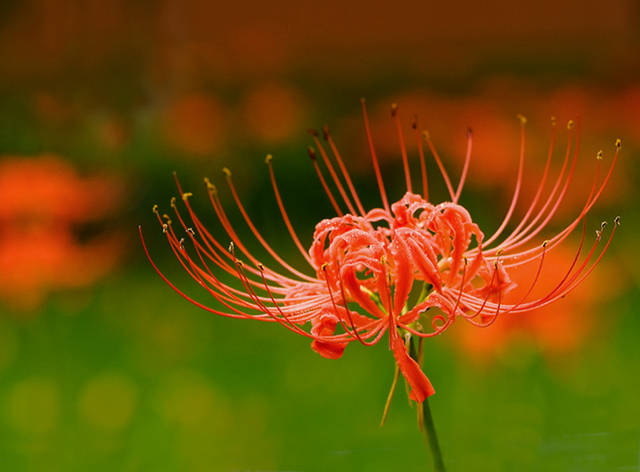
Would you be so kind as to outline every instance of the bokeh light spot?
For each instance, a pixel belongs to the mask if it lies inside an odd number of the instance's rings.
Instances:
[[[138,394],[136,386],[132,380],[119,373],[102,373],[88,381],[80,394],[78,406],[80,417],[90,425],[100,430],[113,431],[122,429],[129,424],[136,408]]]
[[[60,412],[59,392],[57,387],[50,379],[35,377],[18,381],[9,392],[6,403],[6,411],[9,423],[18,431],[29,434],[41,434],[49,432],[56,427]]]

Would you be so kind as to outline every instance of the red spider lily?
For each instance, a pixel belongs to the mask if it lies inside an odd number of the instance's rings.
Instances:
[[[120,208],[123,185],[117,179],[103,175],[82,176],[63,158],[53,155],[30,156],[2,156],[0,163],[0,199],[4,203],[0,209],[0,297],[21,310],[35,308],[50,291],[89,286],[113,270],[121,259],[124,249],[122,236],[115,231],[102,231],[96,236],[80,239],[75,228],[107,219]]]
[[[307,250],[294,230],[276,183],[271,155],[266,161],[277,204],[293,242],[314,272],[311,276],[286,263],[268,244],[247,214],[235,188],[230,170],[224,171],[234,202],[252,233],[281,269],[269,268],[250,253],[230,223],[215,186],[204,179],[212,206],[232,243],[227,247],[209,232],[189,204],[190,193],[185,192],[176,178],[176,184],[187,213],[179,209],[174,198],[171,204],[185,237],[179,237],[169,216],[154,210],[171,248],[181,265],[218,303],[211,308],[186,295],[159,271],[142,240],[147,256],[162,278],[185,299],[210,312],[229,317],[274,322],[312,340],[312,348],[326,358],[340,358],[347,344],[356,341],[368,346],[377,343],[387,331],[397,366],[411,388],[410,399],[421,402],[435,391],[416,360],[407,351],[407,340],[413,336],[422,339],[441,334],[459,318],[481,328],[491,325],[502,315],[523,313],[548,305],[568,294],[592,272],[611,243],[620,219],[599,249],[604,222],[586,256],[582,256],[586,231],[584,219],[602,193],[613,172],[621,145],[618,139],[615,154],[604,178],[600,178],[601,153],[599,153],[593,183],[581,211],[558,233],[539,245],[532,241],[546,227],[561,203],[571,182],[579,152],[579,127],[570,122],[562,167],[547,196],[543,197],[549,175],[556,134],[555,122],[545,168],[537,190],[522,218],[508,235],[504,236],[518,202],[523,179],[525,146],[525,118],[520,116],[521,134],[518,169],[514,192],[505,217],[495,232],[487,238],[464,207],[458,204],[468,171],[472,147],[472,132],[468,132],[467,151],[459,183],[454,186],[427,132],[420,133],[415,119],[411,131],[418,144],[422,194],[414,193],[402,127],[396,106],[391,107],[402,156],[407,192],[397,203],[389,204],[365,106],[362,101],[364,124],[383,208],[365,210],[338,149],[326,126],[322,138],[314,131],[310,132],[330,180],[326,179],[314,148],[308,150],[321,184],[337,216],[317,223],[311,247]],[[545,254],[559,246],[577,228],[582,225],[582,239],[569,267],[554,267],[550,274],[544,270]],[[450,200],[436,205],[428,202],[428,186],[423,141],[431,151],[446,184]],[[516,302],[506,303],[503,296],[516,285],[509,272],[528,263],[536,267],[533,279],[521,281],[527,288]],[[530,296],[542,276],[558,279],[546,294],[535,298]],[[215,275],[214,268],[238,278],[242,289],[226,283]],[[331,191],[330,182],[335,185],[339,198]],[[242,262],[240,252],[250,263]]]

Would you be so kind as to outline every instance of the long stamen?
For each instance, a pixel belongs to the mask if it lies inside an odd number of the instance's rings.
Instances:
[[[326,182],[317,162],[315,150],[311,147],[308,147],[308,154],[312,161],[315,170],[324,190],[328,197],[334,209],[339,216],[344,216],[334,197]]]
[[[318,138],[317,132],[314,130],[309,130],[313,138],[315,143],[319,150],[325,164],[342,198],[348,209],[351,214],[355,214],[355,210],[331,162],[322,144]]]
[[[324,139],[328,142],[333,154],[337,161],[351,194],[361,216],[365,216],[365,212],[357,193],[353,184],[349,173],[343,161],[335,143],[332,137],[329,132],[328,126],[326,124],[323,128],[323,135]]]
[[[423,145],[423,143],[418,130],[418,120],[417,115],[412,123],[412,128],[414,132],[417,144],[420,162],[423,192],[423,197],[425,201],[429,201],[428,188],[428,183],[426,167]]]
[[[407,191],[412,193],[412,189],[410,172],[406,148],[405,142],[400,121],[398,114],[398,105],[394,103],[391,107],[391,115],[395,123],[396,129],[397,134],[400,146],[403,163]]]
[[[507,213],[502,223],[496,231],[485,243],[487,246],[499,237],[508,224],[516,206],[520,192],[522,182],[525,146],[525,129],[526,119],[523,115],[518,115],[521,125],[520,155],[516,183],[511,203]]]
[[[541,195],[547,179],[554,148],[557,132],[556,121],[554,117],[552,117],[551,124],[552,130],[548,153],[542,177],[541,179],[535,195],[530,206],[522,220],[509,236],[503,241],[502,245],[503,245],[511,241],[518,233],[526,223],[531,215]]]
[[[375,149],[374,147],[366,105],[364,98],[361,101],[363,117],[368,142],[373,165],[381,197],[385,211],[390,215],[390,209],[378,161]]]
[[[452,186],[451,181],[441,160],[439,155],[436,150],[432,142],[429,131],[422,131],[422,136],[424,140],[427,144],[436,162],[447,187],[448,192],[452,202],[455,197],[455,193]]]
[[[471,128],[467,128],[467,149],[464,162],[463,168],[460,179],[453,202],[457,203],[460,197],[466,178],[471,158],[472,146],[472,132]]]
[[[304,280],[311,282],[317,281],[316,279],[305,274],[294,268],[280,257],[276,252],[266,241],[258,230],[249,216],[237,193],[235,186],[233,183],[231,172],[225,172],[226,180],[228,186],[232,194],[232,196],[237,207],[254,236],[271,256],[283,267],[296,276]],[[208,179],[205,179],[205,183],[209,192],[209,197],[217,214],[219,205],[221,208],[215,187],[210,183]],[[273,271],[267,270],[268,274],[273,274]]]
[[[272,157],[269,153],[265,159],[265,163],[267,164],[270,178],[279,209],[291,237],[299,251],[313,268],[313,264],[307,252],[302,245],[290,221],[281,198],[276,182],[272,164]]]

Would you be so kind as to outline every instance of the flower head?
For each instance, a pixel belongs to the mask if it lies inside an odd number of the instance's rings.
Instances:
[[[568,294],[588,276],[607,250],[620,220],[616,217],[612,232],[601,245],[604,222],[589,250],[585,250],[586,227],[584,219],[608,183],[619,154],[620,140],[606,175],[600,178],[601,154],[597,156],[594,180],[582,209],[560,232],[542,243],[533,242],[553,217],[570,185],[578,157],[579,127],[570,121],[568,143],[563,155],[563,166],[545,197],[556,133],[555,121],[545,170],[532,201],[526,203],[523,219],[504,237],[519,200],[524,168],[526,118],[519,116],[521,129],[519,163],[513,195],[503,222],[488,238],[459,201],[471,159],[472,131],[467,132],[467,151],[459,183],[454,187],[428,133],[419,131],[416,119],[412,123],[412,133],[417,141],[421,179],[421,195],[414,191],[398,107],[393,104],[391,113],[399,141],[407,190],[399,201],[389,204],[373,141],[365,104],[362,100],[364,123],[382,206],[366,212],[327,126],[321,134],[310,131],[316,147],[308,149],[312,164],[337,216],[317,223],[310,248],[302,244],[290,220],[276,182],[271,155],[266,158],[270,179],[285,227],[313,273],[306,273],[288,264],[260,234],[241,202],[228,169],[223,170],[234,201],[253,235],[281,268],[276,270],[254,257],[237,235],[224,210],[215,186],[205,178],[210,203],[232,242],[228,247],[207,230],[188,202],[192,194],[184,191],[176,178],[177,186],[186,211],[179,209],[174,198],[171,204],[184,238],[178,235],[171,218],[154,209],[172,250],[184,268],[218,303],[211,308],[185,294],[168,280],[149,259],[166,282],[191,303],[218,315],[277,323],[312,340],[312,348],[326,358],[339,358],[350,341],[373,346],[386,334],[397,365],[411,389],[411,399],[420,402],[435,392],[430,382],[406,347],[411,336],[422,339],[441,334],[458,319],[482,328],[493,324],[498,317],[531,311],[550,304]],[[423,144],[431,151],[447,187],[450,200],[435,205],[430,202]],[[545,255],[559,246],[576,228],[582,227],[582,239],[568,267],[545,268]],[[512,281],[511,272],[526,264],[535,267],[532,279]],[[555,278],[551,289],[541,296],[531,297],[541,277]],[[237,277],[242,288],[225,283],[216,274],[217,270]],[[505,302],[504,297],[517,284],[526,288],[515,301]],[[338,190],[338,198],[331,189],[330,182]]]

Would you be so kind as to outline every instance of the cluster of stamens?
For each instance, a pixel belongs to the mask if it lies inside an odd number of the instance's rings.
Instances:
[[[568,122],[568,137],[559,172],[545,199],[542,195],[549,178],[557,128],[552,118],[551,140],[541,180],[522,217],[508,235],[503,236],[514,215],[521,194],[525,149],[525,118],[520,115],[521,136],[517,175],[513,195],[502,223],[488,238],[458,202],[468,173],[472,147],[472,131],[467,132],[467,150],[458,185],[454,186],[428,133],[419,131],[417,118],[410,123],[420,161],[421,194],[414,193],[407,150],[397,106],[393,105],[391,113],[397,132],[406,183],[406,193],[397,203],[389,204],[373,140],[364,100],[362,105],[366,135],[383,207],[365,211],[348,171],[326,125],[320,133],[310,131],[315,146],[308,149],[312,164],[336,216],[318,223],[309,250],[301,242],[291,222],[278,189],[270,155],[265,159],[278,208],[292,241],[313,272],[309,274],[288,264],[262,236],[242,204],[228,169],[223,170],[233,201],[250,231],[280,269],[262,263],[245,247],[225,212],[216,186],[204,179],[210,202],[231,243],[223,245],[219,238],[210,233],[189,204],[190,192],[184,192],[177,178],[176,183],[185,210],[180,210],[174,197],[170,204],[184,236],[179,237],[169,214],[161,214],[157,206],[152,208],[175,256],[188,274],[218,302],[210,307],[186,295],[160,272],[144,246],[147,256],[162,278],[184,298],[209,312],[228,317],[274,322],[312,340],[312,347],[324,357],[339,358],[349,342],[375,345],[387,331],[396,363],[411,388],[411,399],[421,402],[435,390],[407,349],[407,339],[414,336],[420,339],[439,335],[460,318],[480,328],[492,325],[500,316],[525,312],[551,304],[576,288],[594,269],[609,246],[621,219],[617,216],[606,242],[597,250],[606,226],[603,222],[590,249],[584,254],[586,227],[585,218],[610,180],[621,146],[620,139],[615,142],[615,154],[603,179],[600,175],[604,152],[597,152],[595,175],[582,210],[559,232],[539,245],[533,242],[556,213],[572,182],[579,151],[579,124]],[[581,225],[582,233],[576,254],[568,267],[544,271],[545,255],[566,240]],[[424,146],[430,150],[446,185],[450,200],[436,205],[430,204]],[[517,303],[503,303],[504,295],[517,283],[508,276],[513,268],[527,264],[537,264],[533,280],[516,282],[529,287]],[[530,297],[541,277],[557,277],[557,285],[542,297]],[[216,275],[219,271],[235,277],[242,287],[226,282]]]

